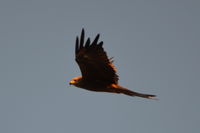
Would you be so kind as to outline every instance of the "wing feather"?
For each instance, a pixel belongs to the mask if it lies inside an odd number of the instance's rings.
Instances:
[[[98,45],[102,47],[103,45],[103,41],[101,41]]]
[[[90,38],[88,38],[85,45],[85,48],[88,48],[90,44]]]
[[[79,39],[77,35],[76,39],[75,50],[75,54],[78,53],[79,47]]]
[[[100,34],[97,34],[97,35],[91,45],[97,45],[97,44]]]
[[[84,42],[84,38],[85,34],[84,29],[82,29],[80,40],[80,49],[83,48]]]
[[[100,35],[98,33],[97,35],[92,43],[90,43],[90,38],[88,38],[84,46],[84,33],[85,35],[84,28],[81,33],[80,40],[80,42],[81,43],[77,44],[79,41],[78,37],[76,40],[76,45],[75,49],[76,53],[76,61],[78,64],[80,68],[82,74],[82,78],[84,79],[93,80],[97,80],[106,83],[110,84],[111,83],[117,83],[118,81],[118,75],[116,74],[116,70],[110,59],[108,58],[106,53],[103,48],[103,42],[102,40],[99,44],[98,41]]]

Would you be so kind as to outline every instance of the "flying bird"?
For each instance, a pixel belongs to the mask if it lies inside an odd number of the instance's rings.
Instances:
[[[113,62],[112,58],[109,58],[104,50],[103,45],[103,41],[98,42],[98,41],[100,34],[97,34],[97,35],[93,41],[91,42],[90,38],[87,38],[86,42],[85,40],[85,32],[83,28],[81,34],[80,39],[78,36],[76,37],[75,48],[75,59],[78,64],[82,74],[82,76],[74,77],[74,78],[70,80],[69,84],[81,88],[92,91],[101,92],[119,93],[124,94],[130,96],[136,96],[144,98],[153,99],[155,99],[155,95],[148,94],[144,94],[133,91],[123,87],[118,84],[118,76],[116,73],[117,71],[113,64]]]

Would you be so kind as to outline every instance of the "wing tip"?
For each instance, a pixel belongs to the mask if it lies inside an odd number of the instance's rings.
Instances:
[[[98,45],[102,47],[103,45],[103,41],[101,41]]]
[[[75,53],[77,53],[79,49],[79,39],[77,35],[76,38],[75,49]]]
[[[85,48],[88,48],[90,45],[90,38],[88,38],[85,44]]]
[[[83,48],[84,41],[85,33],[84,29],[82,29],[80,39],[80,48]]]
[[[100,37],[100,33],[98,33],[92,43],[90,39],[91,38],[87,38],[86,42],[85,43],[84,45],[85,35],[85,30],[86,29],[82,28],[80,37],[77,36],[76,38],[76,42],[75,51],[76,53],[81,49],[85,47],[86,48],[90,47],[91,46],[96,46],[97,45],[101,47],[103,46],[103,42],[102,40],[99,44],[98,41]]]
[[[97,34],[94,40],[91,45],[97,45],[100,35],[101,34]]]
[[[86,33],[85,32],[84,28],[82,28],[81,33],[82,34]]]
[[[81,33],[84,32],[86,31],[84,30],[86,29],[82,28]]]

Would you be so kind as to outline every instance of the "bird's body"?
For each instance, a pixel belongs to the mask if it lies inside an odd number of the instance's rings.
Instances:
[[[86,43],[84,43],[84,30],[83,28],[80,38],[80,42],[78,36],[76,39],[76,46],[75,50],[76,60],[80,68],[82,75],[82,76],[77,77],[73,78],[70,82],[70,84],[75,86],[81,88],[92,91],[101,92],[120,93],[131,96],[137,96],[151,99],[155,97],[155,95],[145,94],[135,92],[127,89],[118,85],[118,76],[116,73],[116,69],[113,64],[113,60],[108,58],[102,46],[103,42],[98,43],[99,35],[99,33],[96,37],[92,43],[90,43],[90,38],[87,39]]]

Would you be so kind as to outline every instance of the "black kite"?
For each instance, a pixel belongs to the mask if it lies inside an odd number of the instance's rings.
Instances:
[[[79,37],[76,38],[75,53],[75,59],[79,66],[82,74],[82,78],[81,76],[73,78],[69,83],[77,87],[92,91],[103,92],[120,93],[131,96],[136,96],[145,98],[154,99],[156,95],[144,94],[132,91],[118,85],[118,76],[116,73],[116,69],[113,64],[113,60],[108,58],[106,53],[103,48],[103,43],[102,41],[98,43],[98,40],[100,35],[98,34],[92,43],[89,37],[86,42],[84,41],[85,35],[84,29],[82,29],[81,35],[79,41]]]

